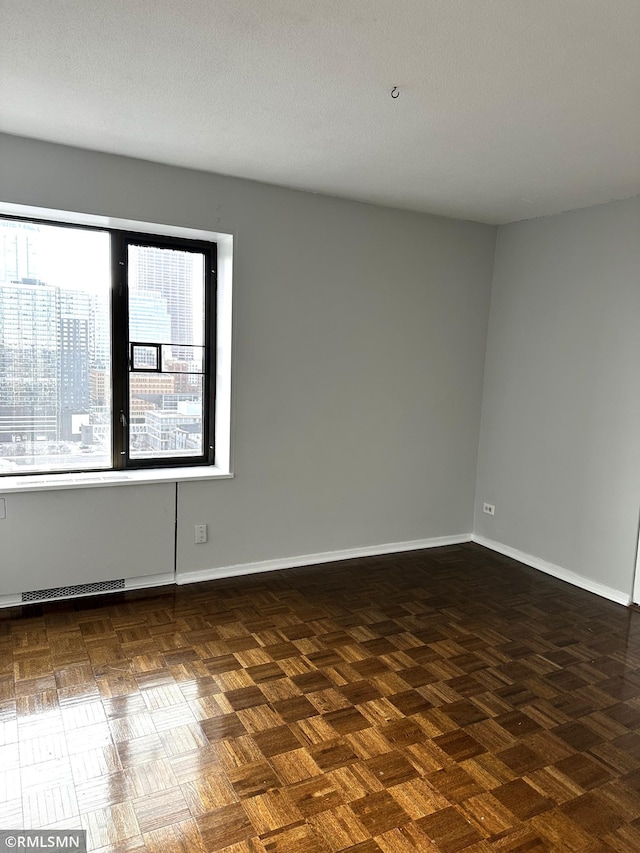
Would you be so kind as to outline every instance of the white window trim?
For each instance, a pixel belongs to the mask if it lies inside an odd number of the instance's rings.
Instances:
[[[215,451],[214,465],[140,470],[57,473],[42,472],[16,477],[0,476],[0,493],[130,485],[146,483],[175,482],[233,478],[231,433],[232,417],[233,307],[232,296],[233,282],[234,234],[60,210],[0,202],[0,213],[60,222],[175,237],[208,241],[217,243],[216,362]]]

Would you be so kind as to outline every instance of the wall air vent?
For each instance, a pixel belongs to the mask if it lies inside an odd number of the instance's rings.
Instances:
[[[115,591],[121,591],[125,589],[125,583],[124,579],[117,579],[117,580],[89,583],[32,591],[22,593],[22,603],[29,603],[40,602],[53,599],[59,599],[76,597]]]

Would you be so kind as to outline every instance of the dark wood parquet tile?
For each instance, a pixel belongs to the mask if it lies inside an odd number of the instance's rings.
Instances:
[[[0,828],[84,827],[91,851],[157,853],[399,853],[416,850],[428,853],[631,853],[640,851],[640,612],[611,604],[472,544],[172,588],[0,611]]]

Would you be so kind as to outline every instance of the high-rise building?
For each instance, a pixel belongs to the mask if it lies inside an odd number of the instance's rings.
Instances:
[[[60,366],[60,290],[37,280],[22,279],[18,282],[0,282],[0,443],[7,443],[57,439],[59,434]]]
[[[38,260],[38,240],[41,230],[40,226],[35,223],[9,220],[3,221],[0,230],[0,283],[10,283],[24,280],[37,280],[40,275]]]
[[[159,293],[153,292],[139,292],[131,289],[128,302],[129,312],[129,336],[131,341],[168,344],[171,340],[172,330],[172,319],[169,312],[167,299]]]
[[[58,401],[60,381],[57,353],[59,344],[59,290],[38,280],[38,239],[41,229],[37,224],[17,221],[5,221],[0,229],[0,444],[7,444],[56,438],[58,431]]]
[[[170,321],[170,337],[165,341],[173,343],[172,350],[174,358],[191,360],[194,329],[194,286],[195,264],[201,262],[201,256],[182,251],[176,251],[151,247],[139,246],[131,247],[129,260],[130,280],[130,297],[136,290],[140,293],[155,293],[165,298]]]
[[[107,407],[110,397],[110,378],[109,374],[106,370],[97,368],[91,368],[89,372],[90,402],[91,409]]]
[[[70,440],[80,435],[80,415],[90,415],[90,390],[89,371],[90,349],[90,331],[92,307],[92,300],[90,294],[75,290],[60,290],[60,415],[60,437],[65,440]]]
[[[108,422],[110,418],[111,384],[111,331],[110,292],[103,292],[91,294],[89,333],[89,372],[90,406],[93,422],[100,421]]]
[[[104,370],[109,370],[111,355],[110,300],[110,294],[106,292],[91,294],[90,323],[90,363],[92,368]]]

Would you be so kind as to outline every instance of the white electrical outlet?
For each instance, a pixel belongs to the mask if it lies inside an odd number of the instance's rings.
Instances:
[[[207,524],[196,524],[195,527],[195,544],[202,544],[207,542]]]
[[[491,504],[487,503],[483,503],[483,512],[489,515],[494,516],[495,514],[495,506]]]

